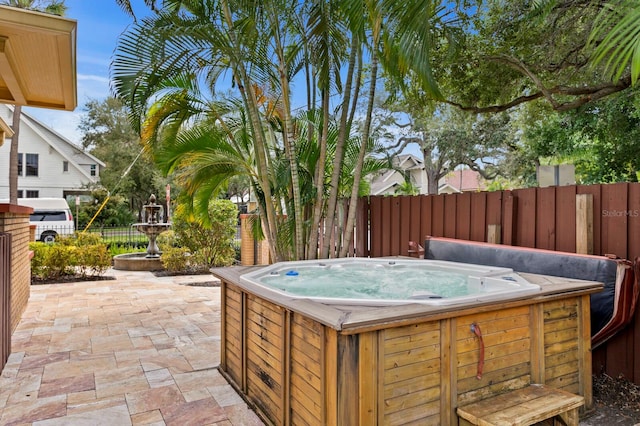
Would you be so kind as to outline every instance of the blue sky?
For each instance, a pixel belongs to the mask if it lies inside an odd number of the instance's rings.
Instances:
[[[115,0],[66,0],[65,3],[68,7],[65,18],[77,20],[77,94],[78,106],[73,112],[49,110],[40,108],[25,108],[24,111],[28,113],[67,138],[79,145],[81,136],[77,128],[86,103],[90,99],[103,99],[109,96],[109,66],[114,48],[118,37],[132,21],[117,5]],[[144,14],[146,9],[142,0],[132,0],[133,6],[137,14]]]

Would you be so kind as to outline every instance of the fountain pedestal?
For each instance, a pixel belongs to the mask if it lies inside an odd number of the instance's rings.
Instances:
[[[149,241],[147,248],[146,253],[133,253],[114,256],[114,269],[122,270],[141,271],[163,270],[164,268],[160,259],[161,253],[156,242],[157,236],[170,228],[170,224],[161,222],[158,218],[163,207],[156,204],[156,197],[152,194],[149,199],[149,204],[143,206],[143,218],[145,222],[132,225],[137,230],[145,234]]]

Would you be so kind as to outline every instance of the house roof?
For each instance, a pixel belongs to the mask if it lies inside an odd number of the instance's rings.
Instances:
[[[96,180],[82,167],[79,166],[82,164],[90,164],[95,163],[101,167],[105,167],[105,163],[89,153],[84,151],[78,146],[63,136],[26,113],[22,111],[21,123],[28,126],[47,143],[58,152],[67,160],[77,168],[90,180]],[[14,106],[6,105],[0,105],[9,110],[13,114]]]
[[[475,191],[485,189],[484,179],[482,177],[478,172],[468,169],[462,170],[455,170],[448,173],[441,181],[439,185],[441,189],[447,186],[458,192],[471,191]]]
[[[73,110],[77,105],[76,55],[77,21],[53,15],[5,6],[0,6],[0,102],[11,104],[65,110]]]

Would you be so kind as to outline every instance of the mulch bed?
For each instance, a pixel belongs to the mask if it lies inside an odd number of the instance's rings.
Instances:
[[[32,276],[31,281],[31,285],[54,284],[59,284],[81,282],[92,281],[111,280],[115,280],[116,278],[112,276],[88,276],[84,277],[79,275],[67,275],[53,279],[45,279]]]
[[[605,374],[593,375],[593,386],[594,408],[593,413],[585,419],[581,420],[580,425],[586,425],[602,426],[609,425],[637,425],[640,421],[640,386],[633,383],[622,377],[615,378]]]

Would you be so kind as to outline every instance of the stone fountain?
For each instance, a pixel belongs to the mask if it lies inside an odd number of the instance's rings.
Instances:
[[[136,271],[147,271],[160,270],[164,269],[160,259],[161,253],[157,245],[156,240],[157,236],[170,228],[171,224],[162,222],[163,206],[156,204],[156,198],[153,193],[149,199],[149,203],[143,206],[143,212],[142,216],[143,222],[131,225],[136,230],[145,234],[149,240],[146,253],[131,253],[114,256],[114,269]]]

